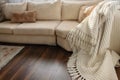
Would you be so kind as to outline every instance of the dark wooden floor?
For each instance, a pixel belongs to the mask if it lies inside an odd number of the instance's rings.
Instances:
[[[0,80],[71,80],[68,73],[67,72],[66,67],[66,63],[68,59],[68,58],[71,54],[72,53],[68,52],[61,48],[57,46],[58,47],[50,46],[42,46],[34,45],[30,46],[31,45],[27,46],[13,59],[0,71]],[[120,68],[116,69],[117,71],[118,76],[120,79]]]

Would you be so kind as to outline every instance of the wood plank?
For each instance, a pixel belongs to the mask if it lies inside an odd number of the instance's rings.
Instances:
[[[0,80],[71,80],[70,76],[69,75],[66,68],[66,64],[70,55],[71,55],[71,52],[68,52],[58,46],[51,46],[35,45],[26,45],[26,47],[13,59],[1,70],[0,71]],[[116,68],[116,70],[119,80],[120,80],[120,68]]]

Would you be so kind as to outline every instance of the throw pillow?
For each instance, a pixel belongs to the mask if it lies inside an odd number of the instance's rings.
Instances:
[[[36,11],[26,11],[22,13],[13,13],[12,15],[11,22],[19,22],[17,23],[26,22],[35,22],[36,20]]]
[[[89,16],[92,11],[95,7],[97,5],[92,5],[94,6],[82,6],[80,9],[78,21],[80,22],[84,20],[87,16]]]

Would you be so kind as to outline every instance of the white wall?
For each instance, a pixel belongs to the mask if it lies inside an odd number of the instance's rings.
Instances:
[[[13,3],[21,2],[28,1],[37,1],[35,2],[44,1],[55,1],[53,0],[7,0],[8,2]],[[101,0],[65,0],[68,1],[103,1]]]
[[[16,3],[25,1],[27,0],[8,0],[8,2],[12,3]]]
[[[8,0],[8,2],[12,3],[25,2],[25,1],[36,1],[37,3],[38,1],[50,1],[50,0]],[[52,1],[52,0],[51,1]]]

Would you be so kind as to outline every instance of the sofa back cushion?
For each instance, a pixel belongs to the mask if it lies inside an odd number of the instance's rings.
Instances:
[[[63,1],[62,4],[62,20],[77,20],[79,15],[79,12],[81,11],[79,11],[81,6],[86,5],[87,6],[92,5],[98,3],[98,1]]]
[[[39,20],[60,20],[61,18],[61,6],[60,1],[55,1],[51,2],[28,2],[28,11],[36,11],[38,21]]]
[[[27,7],[27,3],[6,3],[3,7],[3,12],[5,16],[6,19],[11,19],[12,15],[12,13],[24,13],[22,12],[26,11]]]

